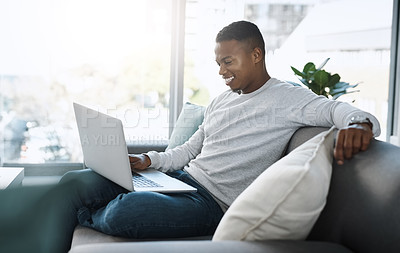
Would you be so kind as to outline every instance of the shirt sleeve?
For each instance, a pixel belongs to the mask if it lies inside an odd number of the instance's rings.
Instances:
[[[300,91],[301,94],[297,94],[297,97],[303,97],[302,102],[299,103],[302,111],[301,116],[302,114],[301,120],[304,125],[327,126],[325,127],[335,126],[339,129],[346,127],[350,122],[351,118],[355,116],[363,116],[367,118],[371,121],[373,127],[372,130],[374,137],[380,136],[381,131],[379,122],[376,117],[369,113],[359,109],[347,103],[334,100],[328,99],[322,96],[318,96],[306,89],[304,91]]]
[[[159,152],[151,151],[145,154],[150,158],[151,162],[150,167],[164,172],[178,170],[182,168],[186,165],[194,158],[200,153],[203,145],[204,135],[204,129],[202,124],[198,130],[194,133],[190,139],[183,144],[172,149],[170,149],[164,152]]]

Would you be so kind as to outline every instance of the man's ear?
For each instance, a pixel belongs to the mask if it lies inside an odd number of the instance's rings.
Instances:
[[[252,55],[253,61],[255,64],[259,62],[263,59],[262,52],[262,51],[259,47],[255,47],[253,50]]]

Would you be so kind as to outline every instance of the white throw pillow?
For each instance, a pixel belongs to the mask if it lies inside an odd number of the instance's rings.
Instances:
[[[306,239],[325,204],[331,178],[334,142],[334,127],[317,135],[297,148],[264,171],[232,204],[223,217],[214,235],[213,240],[243,240],[250,241],[274,239]]]

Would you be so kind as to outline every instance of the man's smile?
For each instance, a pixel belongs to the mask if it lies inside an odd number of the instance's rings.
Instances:
[[[226,85],[230,85],[228,84],[236,77],[232,76],[227,78],[224,77],[224,78]]]

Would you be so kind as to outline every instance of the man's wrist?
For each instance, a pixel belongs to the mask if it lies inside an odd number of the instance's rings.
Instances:
[[[366,129],[370,130],[372,133],[372,124],[366,123],[356,123],[351,125],[357,125],[361,126]]]
[[[146,154],[143,154],[144,158],[145,156],[146,167],[149,167],[151,165],[151,161],[150,157]]]
[[[372,131],[373,125],[371,121],[367,117],[363,116],[355,116],[350,119],[349,126],[352,125],[357,125],[368,126],[371,131]]]

